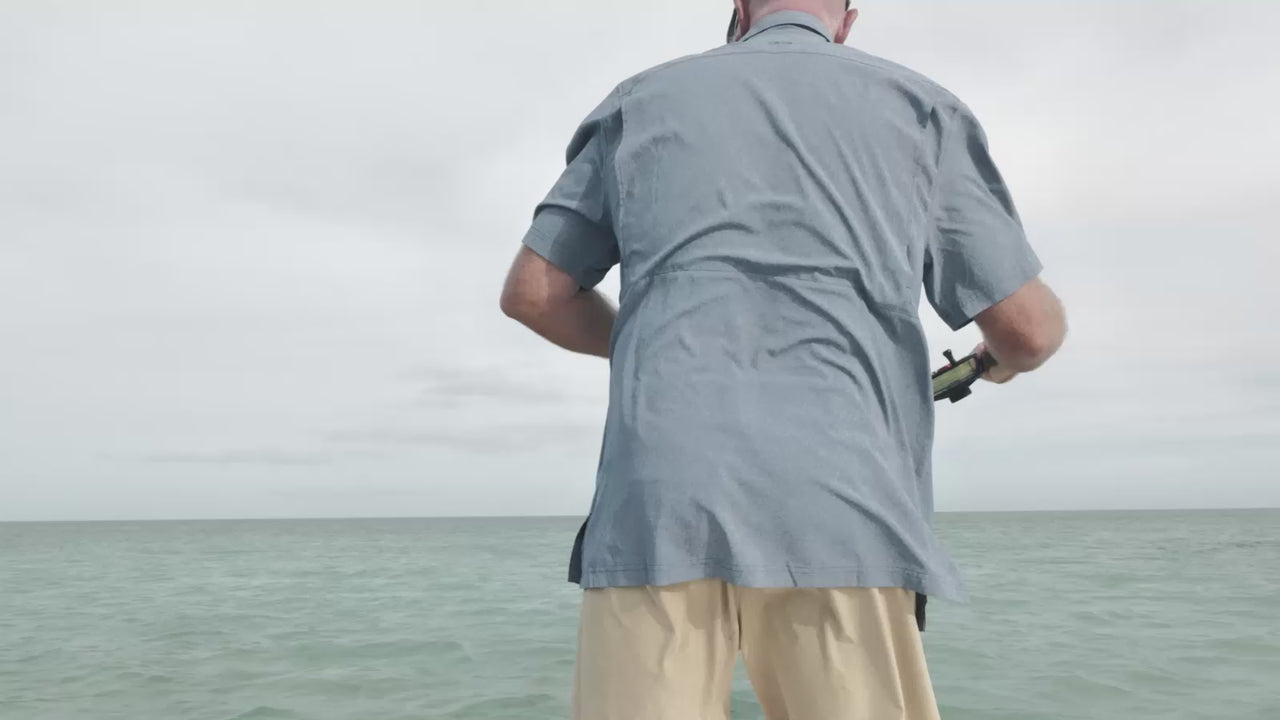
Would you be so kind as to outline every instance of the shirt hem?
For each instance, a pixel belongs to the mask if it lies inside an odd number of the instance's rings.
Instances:
[[[915,569],[899,567],[833,566],[826,567],[770,566],[743,567],[712,561],[693,564],[603,568],[584,568],[578,583],[583,589],[636,586],[664,586],[705,579],[719,579],[736,586],[756,588],[819,587],[893,587],[907,589],[923,595],[940,597],[959,602],[968,602],[968,593],[962,581]]]

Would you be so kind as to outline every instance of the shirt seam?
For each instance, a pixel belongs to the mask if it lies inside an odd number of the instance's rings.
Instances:
[[[918,304],[921,285],[924,281],[925,258],[930,254],[930,248],[936,225],[933,214],[936,207],[940,175],[940,170],[935,172],[933,183],[927,185],[927,200],[924,213],[920,219],[920,254],[919,265],[915,268],[917,279],[915,296]],[[925,170],[927,166],[925,155],[928,132],[928,120],[918,131],[915,145],[914,182],[920,185],[926,185]],[[939,109],[936,100],[930,107],[929,114],[933,115]],[[941,164],[941,151],[939,157],[939,167]]]
[[[610,140],[612,134],[607,113],[601,124],[601,138],[602,142],[598,143],[598,171],[601,176],[601,183],[607,182],[611,170],[614,177],[614,194],[618,198],[617,203],[610,204],[607,186],[602,188],[604,209],[609,213],[608,224],[616,238],[620,206],[620,189],[618,185],[615,165],[608,156],[607,150],[612,149],[616,156],[616,148],[620,146],[622,134],[622,127],[618,127],[615,143],[611,144]],[[612,94],[617,96],[618,121],[620,125],[624,122],[622,87],[620,85],[615,87]]]
[[[632,86],[680,65],[693,61],[714,59],[734,54],[802,54],[822,56],[867,67],[886,75],[893,75],[896,68],[883,66],[857,58],[814,49],[793,49],[783,50],[760,47],[749,47],[747,43],[741,42],[730,46],[735,49],[729,54],[721,53],[717,55],[714,50],[677,59],[652,69],[632,79]],[[943,98],[949,93],[931,79],[907,68],[902,68],[910,74],[910,78],[918,80]],[[821,46],[825,51],[837,46],[833,42],[828,41]],[[933,104],[937,105],[937,98],[933,98]]]
[[[926,221],[932,230],[936,226],[935,215],[940,203],[941,189],[943,179],[943,160],[946,154],[947,144],[948,139],[945,135],[946,127],[951,125],[959,111],[959,107],[952,107],[944,127],[940,127],[940,147],[937,171],[938,175],[930,194],[930,202],[926,214]]]
[[[710,268],[700,268],[680,267],[651,271],[631,281],[633,285],[662,276],[683,273],[702,273],[728,275],[738,275],[757,278],[770,279],[783,279],[802,284],[824,287],[836,287],[849,286],[841,281],[799,277],[794,275],[774,275],[744,270],[733,270]],[[918,314],[884,303],[875,303],[875,306],[903,318],[914,321],[918,321]]]
[[[614,160],[621,147],[627,126],[626,115],[626,102],[635,88],[635,81],[625,81],[614,88],[614,92],[617,96],[618,114],[618,124],[616,142],[614,146]],[[612,175],[614,187],[614,204],[610,209],[612,229],[616,239],[624,215],[623,198],[625,194],[622,184],[622,177],[617,168],[616,164],[611,162],[609,166]],[[621,266],[621,247],[619,242],[619,261]],[[620,266],[620,273],[625,272]],[[609,158],[601,158],[606,162]]]
[[[742,38],[738,43],[744,44],[773,30],[781,28],[793,27],[802,29],[822,37],[826,43],[832,43],[835,41],[826,32],[797,20],[789,20],[776,23],[753,32]]]

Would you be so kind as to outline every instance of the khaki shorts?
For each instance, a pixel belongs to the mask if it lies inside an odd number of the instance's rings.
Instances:
[[[935,720],[939,717],[916,620],[914,592],[893,588],[742,588],[712,579],[675,585],[586,589],[582,605],[573,706],[573,720],[721,720],[729,717],[731,684],[737,656],[741,651],[751,683],[769,720]]]

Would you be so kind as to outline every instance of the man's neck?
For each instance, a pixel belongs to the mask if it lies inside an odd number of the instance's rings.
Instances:
[[[752,24],[771,14],[782,11],[794,11],[803,12],[814,16],[821,20],[833,33],[836,28],[832,27],[831,4],[829,0],[757,0],[751,3]]]

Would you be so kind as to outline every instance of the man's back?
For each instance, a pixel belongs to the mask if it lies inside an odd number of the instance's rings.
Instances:
[[[623,83],[584,121],[569,148],[567,168],[537,212],[503,290],[502,309],[563,348],[611,358],[610,404],[591,513],[575,543],[569,575],[584,591],[574,692],[575,720],[727,719],[734,660],[740,653],[767,718],[936,720],[938,716],[920,640],[924,594],[963,596],[961,579],[932,533],[931,447],[933,422],[927,349],[917,312],[922,287],[934,309],[955,329],[975,320],[984,333],[983,357],[998,363],[985,377],[998,383],[1040,366],[1056,349],[1066,329],[1060,305],[1047,288],[977,122],[959,101],[927,79],[887,62],[840,47],[858,13],[834,0],[734,0],[740,25],[729,46],[660,66]],[[620,308],[592,289],[617,262],[622,267]]]
[[[1039,269],[968,109],[931,81],[896,65],[830,42],[825,28],[805,13],[774,13],[741,42],[655,68],[621,84],[583,124],[570,148],[569,169],[541,208],[526,243],[545,257],[570,267],[588,288],[618,259],[622,270],[620,307],[612,338],[610,404],[596,493],[573,578],[586,586],[663,585],[712,576],[742,586],[889,586],[954,597],[964,595],[960,578],[932,534],[930,459],[933,421],[927,349],[917,312],[923,280],[943,317],[958,326],[1034,277]],[[956,241],[981,230],[980,244],[970,247]]]

